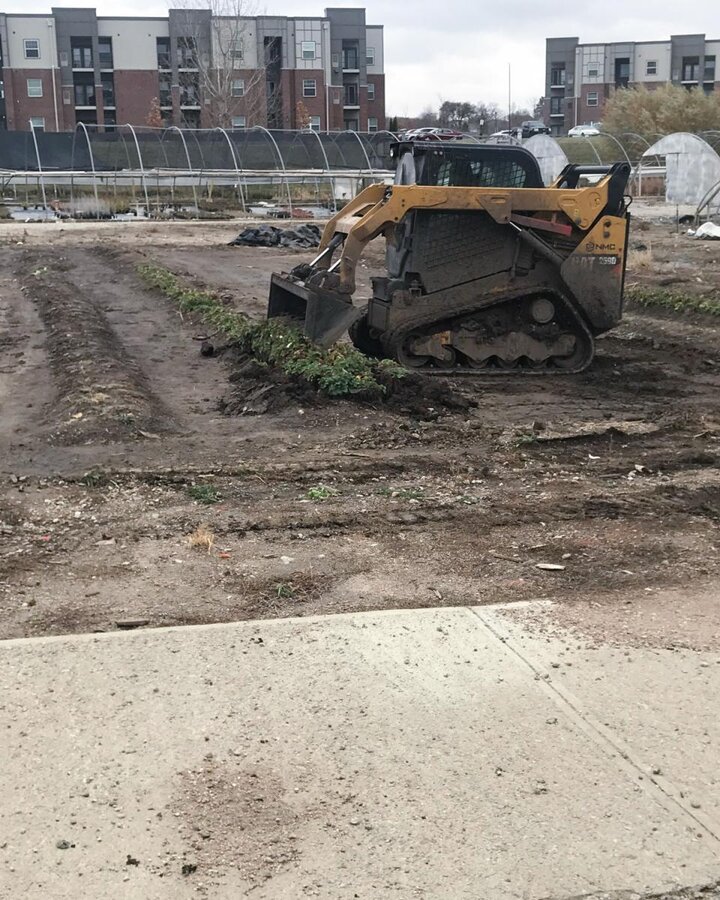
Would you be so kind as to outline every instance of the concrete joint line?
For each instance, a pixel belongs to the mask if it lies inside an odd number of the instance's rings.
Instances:
[[[569,690],[548,679],[548,674],[543,667],[526,655],[496,623],[488,621],[478,608],[468,607],[469,612],[477,618],[492,637],[499,641],[530,670],[543,691],[561,708],[572,722],[605,753],[618,759],[621,765],[637,784],[644,790],[669,814],[680,812],[720,844],[720,823],[702,811],[694,809],[682,798],[680,789],[666,777],[653,775],[650,768],[634,757],[631,749],[610,729],[582,709],[582,703]],[[643,776],[642,782],[637,779],[638,773]]]

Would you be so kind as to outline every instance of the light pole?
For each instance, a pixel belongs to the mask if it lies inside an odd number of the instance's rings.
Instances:
[[[511,67],[511,63],[508,63],[508,130],[512,129],[511,119],[512,113],[512,86]]]

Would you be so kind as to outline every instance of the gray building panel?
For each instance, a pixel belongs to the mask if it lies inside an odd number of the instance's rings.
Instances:
[[[333,58],[339,59],[339,66],[332,66],[332,84],[341,86],[344,82],[343,75],[343,48],[349,44],[357,44],[359,80],[363,84],[367,83],[366,44],[366,22],[364,9],[328,8],[325,12],[331,26],[331,53]]]
[[[52,14],[54,18],[61,83],[64,88],[73,89],[73,66],[71,42],[71,38],[89,38],[92,43],[92,51],[95,79],[96,84],[100,82],[97,17],[94,9],[75,8],[52,8]]]

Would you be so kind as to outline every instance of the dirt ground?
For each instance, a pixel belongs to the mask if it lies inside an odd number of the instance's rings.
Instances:
[[[437,606],[552,598],[568,608],[567,624],[597,637],[631,593],[643,592],[663,603],[691,585],[712,605],[717,595],[720,500],[720,320],[629,307],[622,326],[600,340],[595,364],[582,375],[542,378],[482,377],[448,380],[452,393],[477,404],[454,410],[422,399],[407,408],[301,397],[262,415],[223,415],[242,384],[227,356],[201,356],[202,329],[184,320],[170,302],[145,288],[135,272],[138,263],[152,261],[223,294],[253,316],[264,313],[269,273],[298,263],[307,252],[227,247],[238,223],[0,225],[0,638],[86,631],[414,606]],[[695,241],[657,220],[636,225],[628,281],[702,292],[720,289],[720,244]],[[665,647],[670,628],[677,643],[708,642],[697,622],[701,612],[664,628],[632,629],[632,640]],[[361,283],[382,258],[378,246],[361,272]]]

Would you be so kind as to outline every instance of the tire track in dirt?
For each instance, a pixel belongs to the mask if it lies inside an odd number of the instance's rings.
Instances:
[[[17,273],[24,291],[36,307],[47,333],[47,351],[58,394],[50,409],[50,442],[62,445],[134,441],[175,429],[175,424],[165,404],[153,393],[145,375],[127,353],[102,311],[92,297],[77,289],[68,276],[68,265],[63,259],[29,251],[23,255]]]

